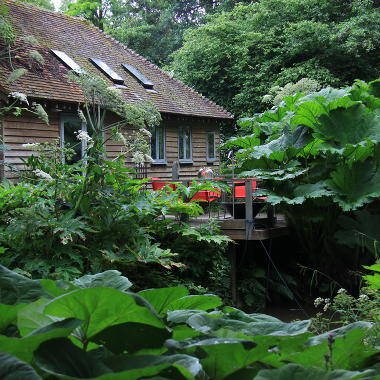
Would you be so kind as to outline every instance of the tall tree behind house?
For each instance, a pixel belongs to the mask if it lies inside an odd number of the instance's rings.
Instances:
[[[166,66],[170,61],[170,55],[182,46],[184,32],[203,23],[209,14],[232,9],[236,3],[248,3],[252,1],[242,0],[224,0],[220,1],[206,0],[182,0],[178,1],[160,0],[135,0],[131,1],[121,0],[63,0],[61,10],[70,15],[83,17],[113,36],[137,52],[160,66]]]

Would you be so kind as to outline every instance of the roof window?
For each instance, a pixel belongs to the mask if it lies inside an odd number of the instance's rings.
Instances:
[[[151,81],[150,81],[137,69],[133,66],[128,64],[122,64],[123,68],[139,82],[144,88],[149,89],[153,89],[154,85]]]
[[[78,74],[80,74],[84,72],[84,70],[70,57],[64,52],[63,51],[55,50],[52,49],[51,52],[67,67],[71,70]]]
[[[102,60],[94,58],[90,58],[90,61],[102,72],[116,84],[120,84],[120,85],[124,84],[124,80],[113,70],[104,62]]]

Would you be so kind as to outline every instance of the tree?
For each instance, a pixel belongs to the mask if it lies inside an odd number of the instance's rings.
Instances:
[[[50,10],[54,10],[55,9],[54,5],[51,0],[20,0],[26,3],[29,3],[40,7],[43,8]]]
[[[243,2],[250,3],[246,0],[224,0],[220,1],[206,0],[183,0],[179,1],[159,0],[137,0],[133,1],[117,0],[97,0],[93,1],[83,0],[64,0],[60,9],[70,15],[83,17],[150,60],[162,66],[167,65],[170,61],[170,55],[182,46],[184,33],[187,29],[198,26],[203,23],[208,14],[231,9],[237,3]]]
[[[371,80],[378,76],[380,68],[378,53],[380,46],[380,1],[372,1],[346,0],[337,2],[328,0],[263,0],[250,5],[237,5],[231,12],[216,14],[205,24],[186,33],[184,45],[174,54],[171,68],[176,76],[237,115],[251,114],[265,109],[262,99],[274,85],[282,87],[291,82],[295,83],[303,78],[314,79],[322,85],[344,86],[356,79]]]

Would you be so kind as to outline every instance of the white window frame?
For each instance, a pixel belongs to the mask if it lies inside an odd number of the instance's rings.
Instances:
[[[157,138],[156,130],[159,128],[163,129],[162,130],[163,140],[163,148],[164,156],[163,158],[159,158],[153,159],[153,164],[165,164],[167,163],[166,158],[166,128],[162,125],[161,125],[154,127],[152,133],[156,134],[156,145],[155,143],[156,157],[157,157],[160,150],[159,141]],[[152,145],[152,149],[153,151],[153,147]]]
[[[178,130],[178,158],[180,163],[193,163],[192,158],[193,160],[192,150],[193,152],[192,139],[192,128],[189,126],[180,126]],[[189,157],[183,158],[180,157],[180,148],[181,130],[184,130],[182,129],[187,129],[189,130],[190,142],[190,153]],[[183,146],[185,147],[185,143]],[[183,143],[185,142],[184,140]],[[184,151],[185,153],[185,148]]]
[[[60,117],[60,147],[63,148],[65,147],[64,130],[64,123],[68,121],[81,122],[81,130],[85,132],[87,132],[87,124],[83,121],[80,120],[79,116],[77,116],[73,114],[61,114]],[[85,153],[87,146],[87,142],[83,140],[81,142],[81,159],[85,158]],[[65,159],[63,155],[62,158],[62,163],[64,163]],[[78,142],[79,144],[79,139]]]
[[[216,145],[216,132],[214,131],[208,131],[206,134],[206,161],[212,163],[210,162],[214,162],[217,160]],[[209,135],[211,135],[213,136],[214,156],[212,157],[210,157],[209,147],[209,143],[208,138],[209,140]]]

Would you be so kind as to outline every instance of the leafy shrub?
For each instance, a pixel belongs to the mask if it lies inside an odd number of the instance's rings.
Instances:
[[[379,116],[380,100],[380,79],[369,83],[358,81],[351,87],[339,90],[328,88],[306,95],[301,94],[285,97],[279,107],[240,121],[240,125],[245,136],[234,137],[225,144],[225,149],[235,149],[238,169],[242,176],[257,177],[265,180],[265,193],[268,202],[278,207],[287,217],[294,230],[303,249],[303,255],[307,253],[311,266],[329,274],[338,280],[344,272],[340,268],[349,267],[354,268],[359,259],[357,255],[350,255],[342,246],[337,248],[337,240],[345,245],[368,247],[368,242],[374,235],[374,224],[368,220],[376,219],[379,211],[377,199],[380,193],[379,166],[380,120]],[[366,225],[360,222],[363,218],[368,219]],[[363,230],[371,224],[371,230]],[[365,260],[370,260],[369,254]]]
[[[30,280],[0,266],[0,374],[20,379],[27,374],[33,380],[48,376],[53,379],[136,379],[149,378],[172,379],[299,379],[303,378],[314,379],[377,379],[380,373],[377,363],[379,350],[363,343],[363,338],[371,327],[371,323],[359,322],[316,336],[308,332],[310,320],[285,323],[271,316],[262,314],[248,314],[231,307],[223,307],[220,299],[213,295],[190,295],[185,287],[150,289],[136,293],[130,292],[131,282],[116,271],[110,271],[80,278],[71,283],[51,280]]]

